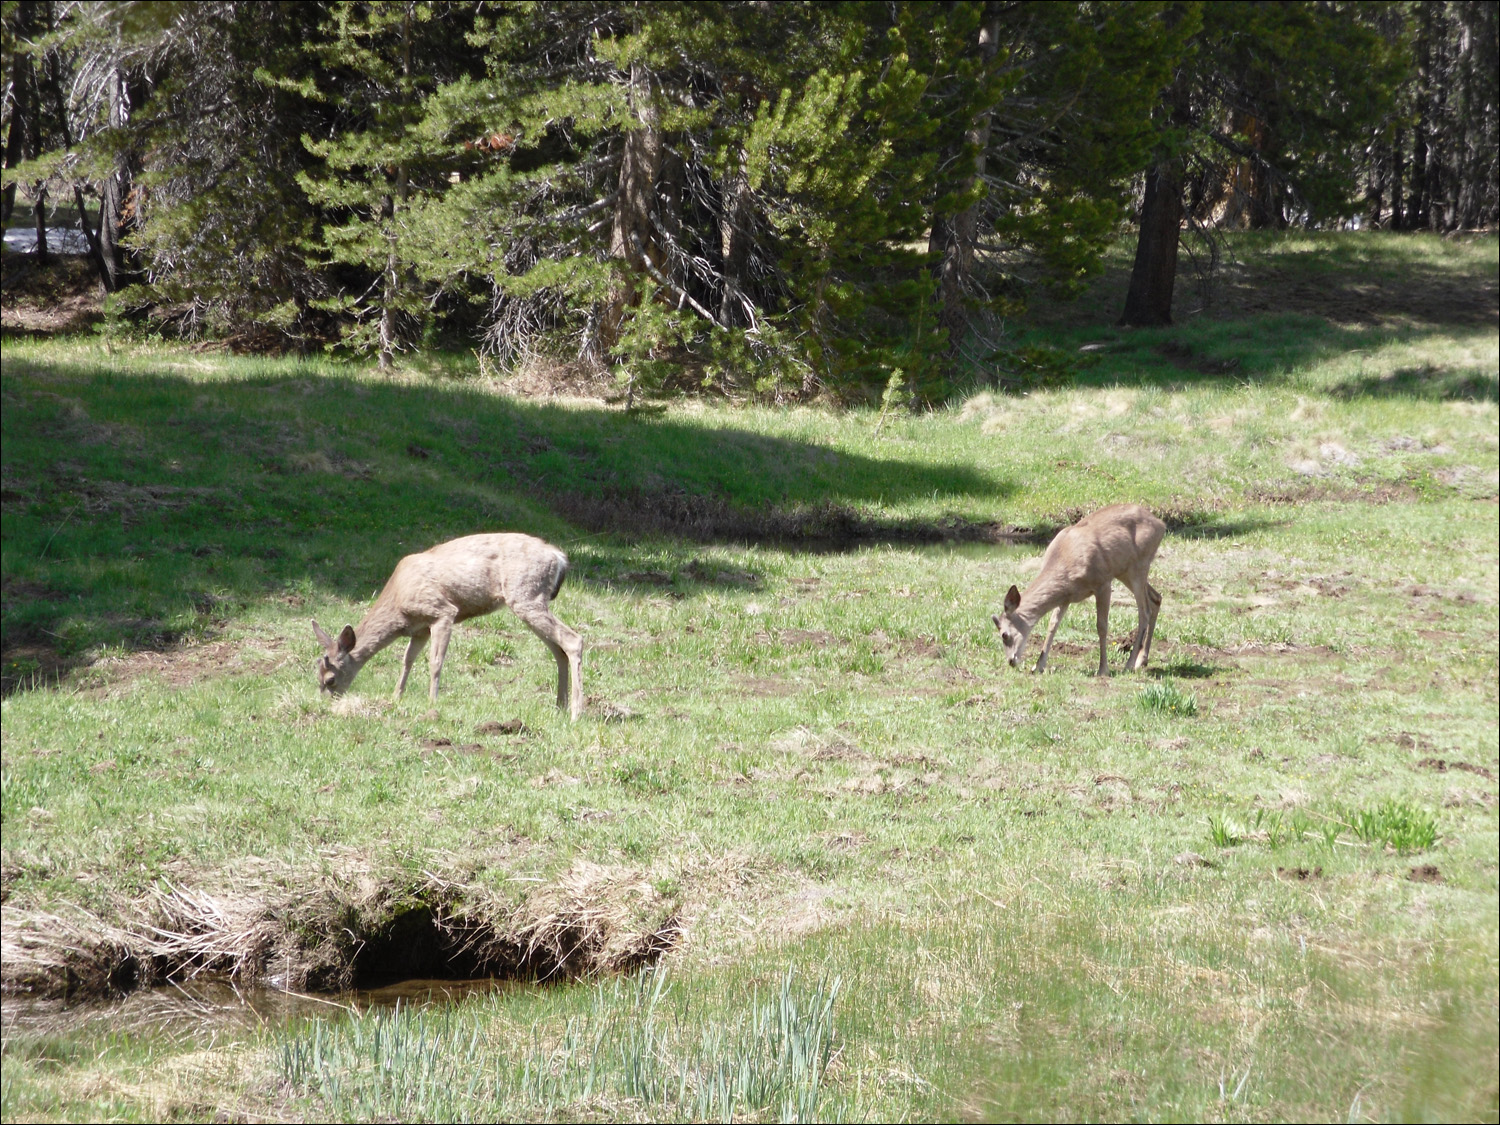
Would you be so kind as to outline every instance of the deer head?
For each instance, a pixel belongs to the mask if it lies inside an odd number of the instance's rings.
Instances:
[[[338,696],[344,693],[359,671],[359,666],[351,656],[356,640],[353,627],[346,625],[336,639],[332,638],[313,619],[312,626],[316,637],[324,649],[323,655],[319,657],[317,667],[318,684],[321,690]]]
[[[1000,634],[1001,641],[1010,667],[1018,667],[1033,627],[1016,616],[1015,611],[1020,607],[1021,595],[1016,585],[1012,585],[1007,593],[1002,612],[1004,616],[992,616],[992,620]]]

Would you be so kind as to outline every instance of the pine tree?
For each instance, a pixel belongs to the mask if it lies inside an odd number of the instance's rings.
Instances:
[[[1195,29],[1175,76],[1162,92],[1155,118],[1160,138],[1147,169],[1135,264],[1121,323],[1136,326],[1170,324],[1176,256],[1188,182],[1192,179],[1196,214],[1225,222],[1244,214],[1252,226],[1284,226],[1290,221],[1315,222],[1350,211],[1356,186],[1356,142],[1387,110],[1396,72],[1395,61],[1374,29],[1351,8],[1310,2],[1258,3],[1247,0],[1225,0],[1209,4],[1173,4],[1168,17]]]

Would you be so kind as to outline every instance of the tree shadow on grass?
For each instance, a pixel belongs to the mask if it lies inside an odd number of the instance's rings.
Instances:
[[[916,498],[1007,497],[1015,486],[966,465],[867,458],[810,442],[720,427],[721,418],[634,418],[613,410],[522,401],[450,386],[364,383],[281,366],[276,374],[218,380],[149,373],[124,375],[97,365],[7,358],[3,380],[4,690],[63,676],[101,645],[158,650],[213,631],[253,601],[276,597],[296,608],[329,592],[356,602],[374,596],[400,556],[464,534],[523,529],[562,545],[574,559],[570,581],[659,590],[664,582],[680,597],[727,586],[757,589],[762,576],[693,553],[690,545],[775,543],[841,551],[878,543],[929,543],[976,533],[960,520],[926,520],[879,514]]]
[[[1464,370],[1432,365],[1404,368],[1382,377],[1369,377],[1347,380],[1329,389],[1334,397],[1347,400],[1362,398],[1404,398],[1433,401],[1482,401],[1495,402],[1500,399],[1500,381],[1495,374],[1472,369]]]
[[[1283,525],[1288,521],[1254,515],[1238,515],[1227,519],[1223,514],[1199,509],[1173,509],[1157,513],[1167,526],[1169,534],[1180,538],[1202,540],[1232,539]]]
[[[1200,508],[1169,508],[1155,510],[1154,514],[1165,523],[1169,535],[1180,538],[1210,540],[1235,538],[1282,525],[1287,521],[1256,515],[1237,515],[1228,518],[1222,513]],[[999,542],[1047,544],[1064,528],[1088,515],[1088,509],[1075,508],[1062,513],[1060,521],[1042,523],[1034,526],[1003,528],[989,524],[986,534],[973,536]]]

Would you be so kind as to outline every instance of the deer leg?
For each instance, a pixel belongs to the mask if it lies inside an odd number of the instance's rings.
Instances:
[[[1154,627],[1154,606],[1151,596],[1152,591],[1143,575],[1133,579],[1130,585],[1136,601],[1138,616],[1138,622],[1134,641],[1126,666],[1128,670],[1140,670],[1145,667],[1150,635]]]
[[[436,702],[438,696],[440,676],[453,626],[455,622],[452,617],[437,619],[430,628],[432,647],[429,654],[431,675],[429,696],[432,702]]]
[[[1096,606],[1096,623],[1099,641],[1100,661],[1097,675],[1104,678],[1107,674],[1108,621],[1112,592],[1112,581],[1107,583],[1095,592]]]
[[[403,694],[407,684],[410,673],[421,650],[426,646],[429,636],[429,631],[424,629],[420,632],[412,635],[409,639],[404,656],[402,668],[395,691],[394,698],[399,701]]]
[[[1147,663],[1162,600],[1162,595],[1147,583],[1146,588],[1150,614],[1149,626],[1145,628],[1145,642],[1140,654],[1138,667],[1144,669]]]
[[[1043,673],[1045,669],[1051,645],[1065,613],[1067,608],[1067,603],[1058,606],[1046,637],[1035,669],[1035,673]]]
[[[558,671],[557,707],[568,710],[571,719],[576,721],[582,713],[581,663],[582,649],[581,637],[546,608],[537,606],[515,607],[517,615],[547,646],[554,656]]]

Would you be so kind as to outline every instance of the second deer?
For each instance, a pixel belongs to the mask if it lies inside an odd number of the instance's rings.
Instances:
[[[1049,611],[1056,610],[1035,670],[1044,672],[1051,645],[1068,605],[1094,597],[1100,648],[1099,677],[1107,674],[1107,627],[1113,581],[1119,580],[1133,592],[1138,607],[1138,625],[1126,670],[1145,668],[1162,597],[1147,581],[1148,572],[1166,529],[1164,523],[1139,504],[1120,504],[1098,510],[1057,534],[1044,554],[1040,573],[1023,594],[1013,584],[1007,593],[1002,615],[991,617],[999,632],[1010,666],[1018,667],[1033,628]]]
[[[400,698],[417,657],[430,638],[430,698],[435,702],[452,627],[460,621],[488,614],[506,604],[550,648],[558,670],[557,704],[575,721],[582,712],[581,666],[582,638],[553,614],[549,605],[559,592],[569,565],[563,551],[537,538],[515,532],[466,536],[403,558],[358,627],[345,626],[336,638],[330,636],[313,620],[314,633],[325,650],[318,662],[319,687],[333,694],[343,694],[368,659],[400,637],[409,639],[394,697]]]

